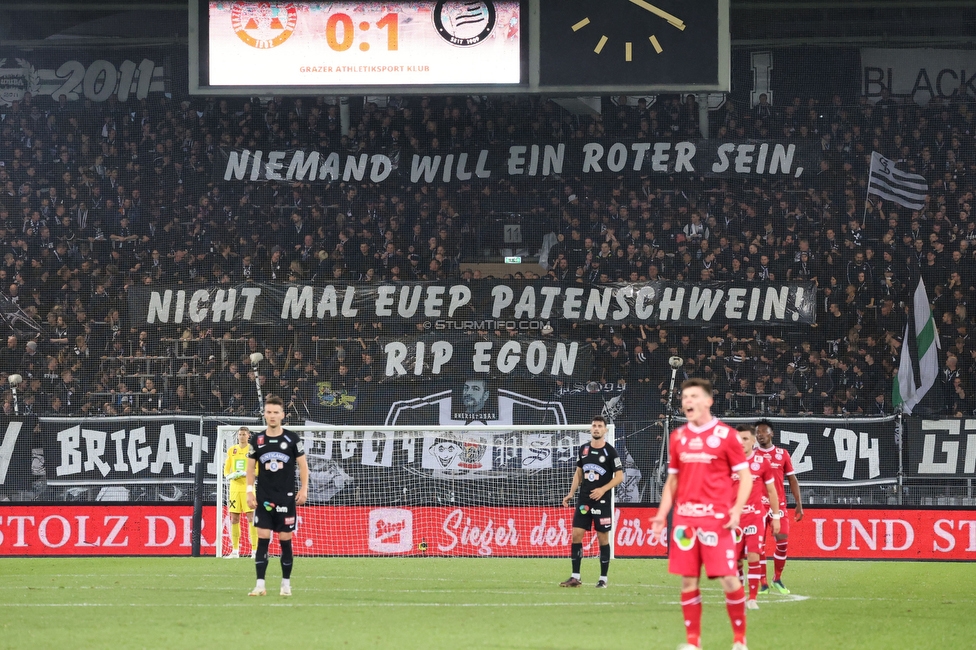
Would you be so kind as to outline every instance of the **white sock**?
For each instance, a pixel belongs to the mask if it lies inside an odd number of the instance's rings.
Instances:
[[[580,574],[578,573],[572,573],[571,576],[571,578],[578,580],[580,580]]]
[[[605,576],[600,576],[600,580],[606,583],[607,583],[607,576],[603,575]]]
[[[283,578],[281,582],[281,586],[282,588],[286,588],[290,587],[290,579],[284,578]]]
[[[263,579],[258,579],[256,582],[256,589],[265,589],[265,580]]]

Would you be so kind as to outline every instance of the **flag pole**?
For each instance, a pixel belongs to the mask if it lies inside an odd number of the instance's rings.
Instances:
[[[897,425],[898,461],[897,484],[897,504],[900,508],[903,504],[904,482],[904,446],[905,426],[904,413],[903,409],[899,406],[897,416]]]
[[[869,166],[868,183],[866,188],[866,192],[862,214],[861,228],[866,230],[866,218],[867,208],[870,201],[871,189],[870,180],[871,182],[871,177],[874,166],[874,152],[872,152],[872,158]]]

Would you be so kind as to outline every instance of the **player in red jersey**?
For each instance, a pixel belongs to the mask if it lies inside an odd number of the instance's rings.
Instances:
[[[699,587],[701,567],[705,567],[707,578],[719,580],[725,593],[727,609],[733,631],[733,650],[746,650],[745,592],[737,574],[737,562],[734,532],[751,491],[752,479],[741,444],[734,430],[713,417],[710,410],[713,403],[711,382],[694,377],[682,383],[682,410],[689,422],[670,433],[669,476],[662,493],[660,506],[652,522],[653,533],[661,535],[666,525],[666,518],[673,502],[675,507],[669,550],[669,572],[682,576],[681,601],[687,640],[678,650],[699,650],[701,645],[701,621],[702,603]],[[733,472],[739,475],[738,487],[730,480]]]
[[[767,457],[775,474],[779,506],[782,516],[780,520],[780,531],[773,533],[776,543],[776,550],[774,556],[774,588],[782,594],[790,594],[781,579],[787,558],[788,540],[790,530],[790,521],[787,510],[787,503],[783,480],[788,480],[795,503],[794,519],[797,523],[803,519],[803,510],[800,489],[788,451],[773,445],[774,430],[768,421],[762,419],[756,426],[756,434],[759,445],[757,452]],[[767,585],[765,547],[764,543],[760,562],[761,584],[760,593],[766,593],[770,589]]]
[[[760,586],[760,553],[765,544],[766,519],[768,512],[774,535],[780,528],[780,512],[775,484],[776,478],[767,458],[755,452],[756,436],[754,428],[749,425],[739,425],[737,429],[753,480],[752,487],[748,501],[744,507],[738,531],[741,535],[737,551],[737,557],[746,559],[748,567],[748,583],[749,597],[746,603],[746,609],[760,609],[756,599]],[[738,474],[732,474],[733,481],[738,481]]]

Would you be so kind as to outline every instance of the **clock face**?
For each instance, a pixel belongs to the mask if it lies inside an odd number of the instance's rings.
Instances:
[[[647,89],[662,86],[692,89],[704,86],[714,87],[721,83],[720,54],[723,47],[727,48],[727,2],[718,0],[542,0],[541,5],[540,55],[540,86],[572,87],[594,85],[613,88]],[[723,28],[726,32],[724,40],[719,38]]]

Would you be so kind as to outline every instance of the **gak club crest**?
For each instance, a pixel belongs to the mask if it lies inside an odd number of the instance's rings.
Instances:
[[[262,3],[236,2],[231,9],[231,20],[234,31],[243,42],[252,47],[259,49],[270,49],[282,44],[293,34],[297,23],[298,12],[293,3]]]

